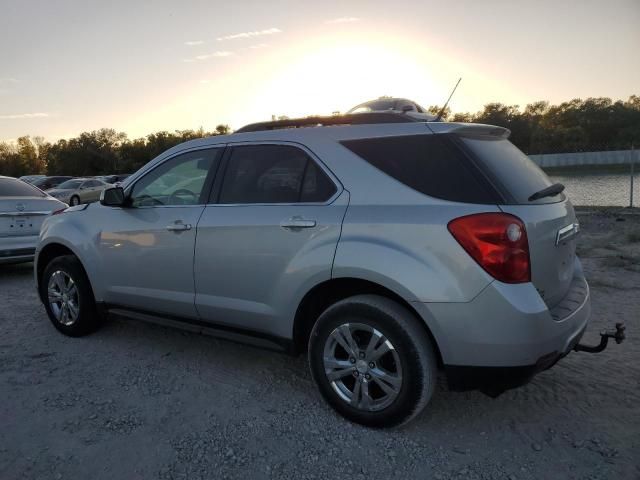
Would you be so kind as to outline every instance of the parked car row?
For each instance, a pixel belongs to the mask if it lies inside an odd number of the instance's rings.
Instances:
[[[121,174],[90,178],[75,178],[71,176],[55,176],[33,175],[16,178],[0,176],[0,263],[11,263],[29,261],[33,258],[41,224],[48,215],[59,212],[67,207],[97,201],[103,189],[121,183],[128,175]]]
[[[71,205],[75,205],[97,201],[102,190],[110,185],[118,185],[130,175],[128,174],[119,174],[115,175],[109,175],[81,178],[69,176],[51,176],[35,175],[20,177],[19,179],[36,187],[55,198]]]
[[[49,195],[72,206],[84,203],[90,203],[98,200],[101,192],[107,187],[112,185],[99,179],[93,178],[74,178],[66,181],[53,188],[46,190]]]
[[[38,187],[43,190],[57,186],[64,181],[80,177],[68,176],[57,176],[35,175],[28,175],[17,178],[20,180]],[[104,181],[105,183],[114,184],[120,183],[130,176],[130,174],[114,174],[110,175],[104,175],[89,177],[82,177],[83,178],[91,178]]]

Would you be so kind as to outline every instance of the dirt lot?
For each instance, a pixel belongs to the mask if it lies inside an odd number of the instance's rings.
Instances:
[[[96,334],[80,339],[67,338],[54,331],[35,295],[30,264],[0,268],[0,398],[0,478],[4,479],[271,478],[426,478],[515,479],[566,478],[595,479],[640,479],[640,216],[606,212],[580,214],[583,230],[579,246],[592,290],[594,316],[586,337],[596,342],[598,330],[620,319],[627,323],[628,340],[598,355],[574,353],[550,370],[541,374],[529,385],[493,400],[479,393],[450,393],[442,386],[424,413],[402,430],[376,431],[349,424],[325,406],[313,385],[304,360],[202,336],[115,318]]]

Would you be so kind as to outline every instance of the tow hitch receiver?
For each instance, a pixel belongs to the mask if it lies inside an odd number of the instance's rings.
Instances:
[[[581,351],[591,353],[598,353],[603,351],[607,347],[609,338],[613,338],[617,344],[621,344],[625,338],[625,327],[624,323],[615,323],[615,331],[609,330],[603,330],[600,334],[601,337],[599,345],[591,345],[577,344],[574,348],[575,351]]]

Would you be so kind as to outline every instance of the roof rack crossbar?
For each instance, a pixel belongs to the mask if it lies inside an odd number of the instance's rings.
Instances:
[[[422,121],[412,117],[401,113],[387,112],[372,112],[370,113],[363,113],[328,116],[315,116],[303,118],[272,121],[255,123],[247,125],[235,131],[235,133],[241,133],[290,128],[321,126],[346,125],[377,124],[390,123],[404,123]]]

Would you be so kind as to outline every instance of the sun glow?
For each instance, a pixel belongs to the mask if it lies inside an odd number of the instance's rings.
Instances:
[[[322,45],[304,52],[292,52],[288,55],[293,61],[284,63],[285,67],[275,73],[257,88],[251,102],[254,111],[294,117],[315,114],[329,114],[335,111],[344,112],[358,103],[384,95],[401,96],[424,100],[435,87],[432,74],[427,65],[419,63],[401,51],[379,44],[355,43]]]
[[[507,83],[474,69],[470,62],[455,57],[433,42],[412,43],[408,36],[400,36],[368,30],[316,34],[309,32],[304,41],[294,44],[283,43],[266,45],[259,49],[246,48],[224,58],[214,58],[198,64],[185,64],[185,83],[170,91],[164,91],[162,102],[150,104],[141,115],[133,117],[126,127],[127,131],[143,134],[173,125],[177,128],[203,128],[211,130],[219,123],[225,123],[236,129],[248,123],[270,120],[273,116],[302,117],[312,115],[328,115],[338,111],[343,113],[358,104],[385,95],[409,98],[426,107],[444,102],[458,77],[463,76],[463,81],[451,105],[456,111],[465,111],[469,105],[477,105],[476,93],[481,91],[489,98],[494,93],[509,102],[514,98]]]

